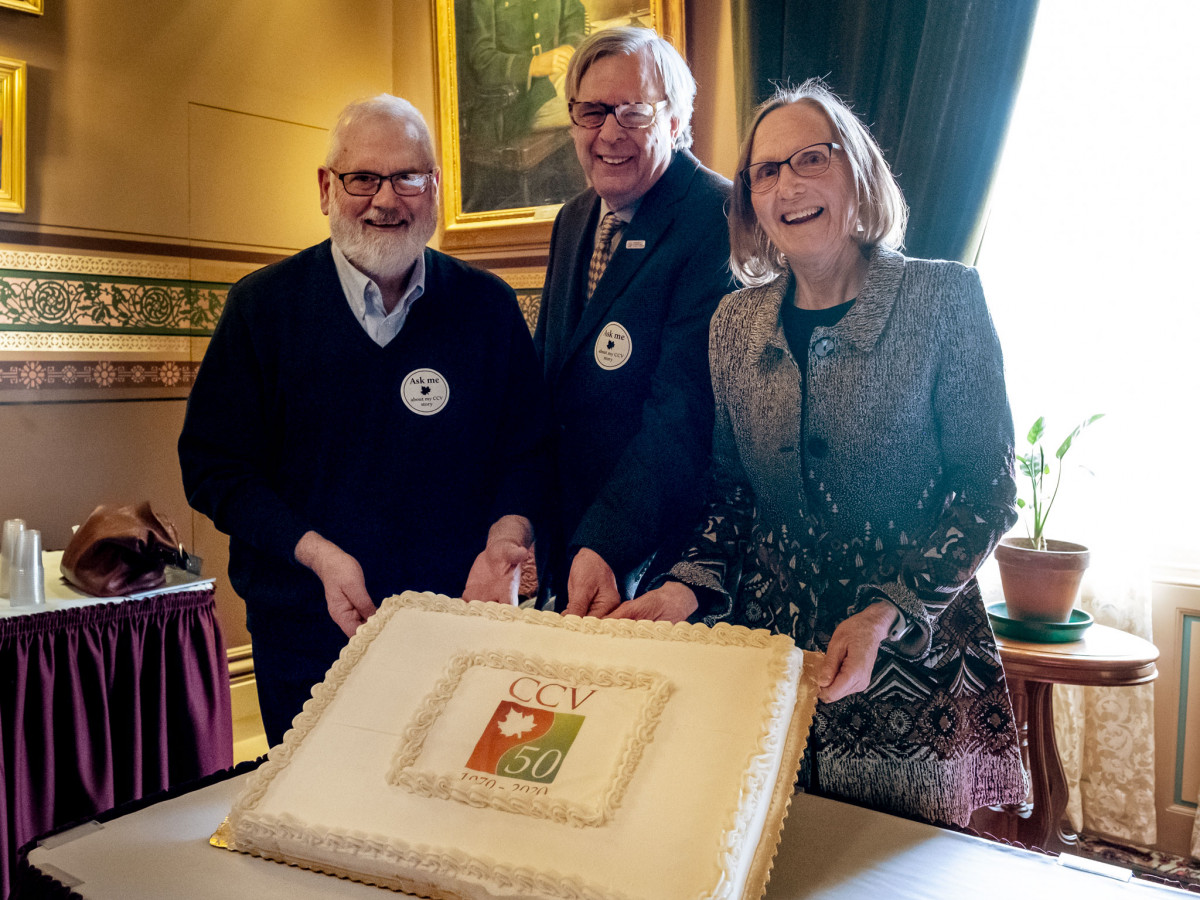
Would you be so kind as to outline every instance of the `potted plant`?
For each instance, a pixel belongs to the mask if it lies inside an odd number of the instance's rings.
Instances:
[[[1044,417],[1039,417],[1027,434],[1029,449],[1016,460],[1019,471],[1028,481],[1031,499],[1018,498],[1017,505],[1027,511],[1027,537],[1005,537],[995,549],[1008,614],[1011,618],[1049,622],[1066,622],[1070,619],[1084,571],[1089,563],[1089,549],[1081,544],[1047,539],[1044,534],[1046,523],[1061,484],[1065,456],[1080,433],[1104,415],[1096,414],[1084,420],[1072,430],[1055,451],[1052,462],[1047,456],[1042,443],[1044,432]]]

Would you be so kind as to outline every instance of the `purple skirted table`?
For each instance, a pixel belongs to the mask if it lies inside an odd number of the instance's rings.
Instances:
[[[172,570],[166,587],[127,598],[88,598],[58,579],[59,553],[46,553],[47,605],[35,611],[10,609],[7,600],[0,600],[0,898],[8,897],[17,848],[41,834],[115,806],[232,766],[232,725],[227,656],[215,612],[213,583]]]

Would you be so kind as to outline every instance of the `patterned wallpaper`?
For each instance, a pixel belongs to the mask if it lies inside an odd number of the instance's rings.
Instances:
[[[534,271],[508,272],[497,269],[496,273],[506,281],[514,289],[518,303],[531,333],[534,331],[540,306],[544,277],[544,272]]]
[[[60,399],[185,396],[193,383],[203,350],[202,339],[210,335],[222,311],[230,283],[192,280],[187,259],[122,258],[0,249],[0,403]],[[535,329],[544,273],[531,270],[497,271],[514,289],[529,329]]]
[[[76,274],[40,273],[0,268],[0,326],[54,327],[75,330],[82,328],[102,328],[108,331],[137,331],[207,333],[215,326],[228,286],[141,278],[82,277]]]
[[[66,390],[72,395],[117,389],[164,390],[173,396],[190,388],[198,365],[190,338],[209,336],[220,314],[230,284],[190,280],[187,260],[127,259],[0,249],[0,399],[50,399]]]

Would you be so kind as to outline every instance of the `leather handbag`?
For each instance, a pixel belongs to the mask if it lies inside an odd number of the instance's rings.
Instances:
[[[188,558],[174,525],[167,519],[155,513],[147,501],[137,505],[116,506],[104,505],[97,507],[75,533],[63,553],[60,569],[67,582],[84,592],[96,596],[120,596],[157,588],[165,582],[165,566],[170,565],[186,569]]]

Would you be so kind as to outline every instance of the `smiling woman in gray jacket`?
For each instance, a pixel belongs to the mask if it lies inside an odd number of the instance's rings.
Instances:
[[[902,814],[964,825],[976,807],[1023,800],[1024,786],[1013,716],[995,643],[974,574],[1015,519],[1012,428],[999,347],[976,271],[956,263],[905,258],[899,251],[908,210],[875,141],[844,104],[817,80],[776,94],[760,108],[742,151],[730,218],[733,265],[748,288],[725,297],[711,322],[709,353],[717,409],[708,511],[692,546],[661,587],[620,607],[614,616],[731,622],[791,635],[801,648],[827,653],[818,680],[821,695],[802,777],[820,791]]]

